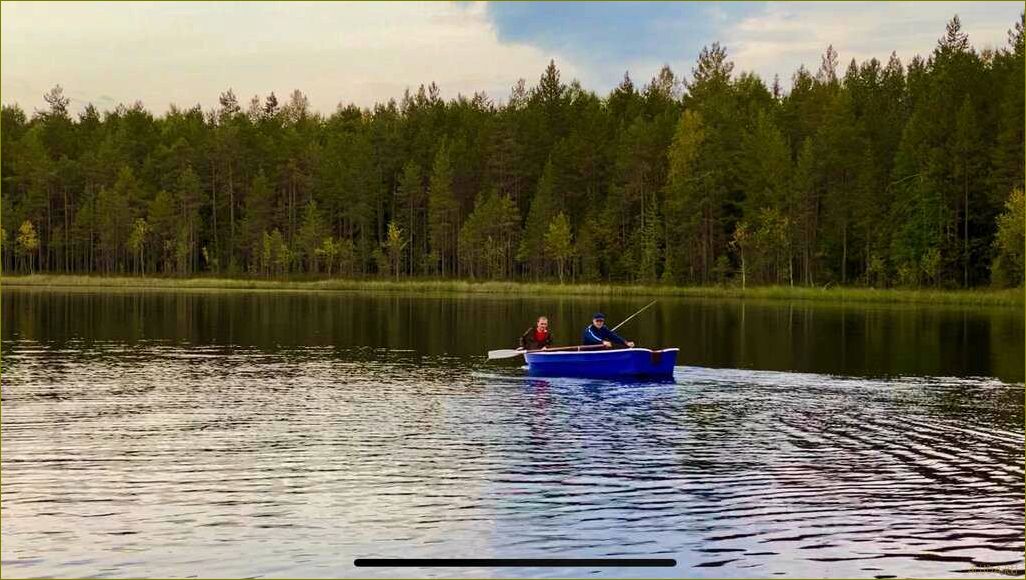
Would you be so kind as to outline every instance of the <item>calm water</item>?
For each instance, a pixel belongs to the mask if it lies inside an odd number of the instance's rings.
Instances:
[[[516,363],[487,363],[485,350],[509,347],[538,312],[550,315],[559,342],[571,343],[597,307],[616,321],[644,304],[645,300],[525,299],[280,293],[57,292],[4,289],[2,297],[2,563],[4,576],[239,577],[402,576],[975,577],[1024,575],[1024,322],[1022,309],[971,310],[663,300],[623,330],[644,345],[682,347],[675,385],[527,378]],[[354,557],[596,557],[600,556],[674,557],[679,566],[665,569],[376,570],[352,567]]]

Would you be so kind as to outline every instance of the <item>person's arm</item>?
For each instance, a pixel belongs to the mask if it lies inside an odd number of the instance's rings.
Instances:
[[[527,342],[529,337],[533,332],[533,328],[529,328],[526,332],[522,334],[519,340],[519,344],[521,349],[528,350],[528,346]]]
[[[606,335],[606,339],[612,342],[626,346],[628,346],[628,341],[622,337],[611,330],[606,328],[607,332]]]
[[[551,346],[552,342],[552,334],[550,331],[549,333],[546,337],[544,342],[540,345],[539,346],[544,348],[545,347]]]

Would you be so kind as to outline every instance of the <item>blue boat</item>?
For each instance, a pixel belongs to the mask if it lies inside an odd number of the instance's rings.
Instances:
[[[679,348],[670,348],[659,350],[640,348],[606,349],[596,350],[583,348],[579,350],[528,351],[524,354],[528,367],[528,372],[531,376],[627,379],[641,378],[652,379],[671,379]]]

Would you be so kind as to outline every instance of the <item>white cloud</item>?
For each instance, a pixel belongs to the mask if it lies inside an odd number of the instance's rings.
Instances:
[[[556,58],[568,78],[579,73],[568,59],[528,45],[500,43],[482,4],[421,3],[231,2],[118,3],[80,2],[4,2],[0,7],[0,95],[5,103],[18,102],[29,111],[43,106],[41,95],[58,82],[79,107],[90,101],[100,106],[142,100],[150,109],[161,113],[169,104],[215,106],[219,93],[231,86],[244,105],[253,94],[277,93],[280,100],[297,87],[307,94],[314,109],[329,113],[340,102],[366,106],[401,96],[405,88],[436,81],[446,99],[483,90],[496,99],[504,99],[517,78],[537,79],[550,58]]]
[[[839,54],[841,73],[853,57],[859,62],[874,57],[884,62],[894,50],[905,64],[916,54],[927,56],[944,33],[946,24],[956,12],[976,49],[1003,47],[1007,42],[1007,30],[1013,26],[1023,8],[1022,2],[795,2],[791,3],[771,3],[757,13],[723,29],[721,36],[738,70],[754,71],[769,82],[777,73],[786,87],[793,73],[803,64],[814,73],[819,68],[821,55],[831,43]]]

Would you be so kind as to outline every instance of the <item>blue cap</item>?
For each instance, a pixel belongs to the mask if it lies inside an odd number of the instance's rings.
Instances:
[[[605,320],[605,316],[604,314],[600,312],[596,312],[593,316],[593,320],[598,319]]]

